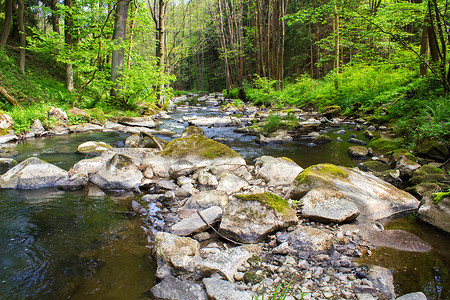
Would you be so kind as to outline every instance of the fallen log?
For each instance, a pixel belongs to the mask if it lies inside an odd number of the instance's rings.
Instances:
[[[10,95],[8,93],[4,88],[0,86],[0,95],[1,95],[9,102],[13,105],[16,106],[21,106],[19,102],[16,100]]]

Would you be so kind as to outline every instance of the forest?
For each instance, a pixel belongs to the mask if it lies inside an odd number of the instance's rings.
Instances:
[[[448,143],[450,132],[450,9],[448,0],[250,0],[63,0],[1,0],[0,66],[1,108],[15,119],[14,130],[17,134],[27,130],[37,117],[47,126],[53,126],[45,116],[49,106],[57,106],[67,109],[75,107],[89,110],[89,118],[104,119],[111,115],[132,116],[167,108],[171,97],[187,93],[222,92],[237,105],[246,103],[275,108],[302,107],[319,109],[331,105],[340,105],[345,115],[365,118],[374,124],[389,124],[412,143],[425,137],[439,139]],[[84,121],[82,117],[69,114],[69,121],[75,123]]]

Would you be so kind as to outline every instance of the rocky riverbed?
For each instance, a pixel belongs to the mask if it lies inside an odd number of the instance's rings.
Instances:
[[[157,275],[160,281],[147,295],[159,299],[251,299],[280,285],[289,287],[287,299],[391,299],[396,298],[391,271],[381,267],[358,264],[356,258],[370,256],[376,246],[386,246],[408,251],[427,252],[431,247],[416,236],[400,230],[383,230],[383,220],[418,211],[422,219],[448,232],[448,198],[444,195],[437,205],[433,203],[433,185],[444,187],[449,184],[444,165],[438,161],[446,152],[437,145],[420,159],[403,149],[387,155],[362,145],[364,141],[352,137],[352,142],[359,145],[349,148],[349,155],[356,157],[373,157],[370,161],[361,164],[361,170],[328,164],[317,164],[305,169],[286,157],[261,156],[251,165],[243,157],[223,144],[205,137],[202,129],[195,126],[188,127],[181,136],[169,142],[158,138],[154,134],[176,135],[172,131],[155,129],[158,123],[171,116],[162,113],[158,118],[150,117],[119,120],[100,125],[94,124],[60,128],[58,132],[112,130],[133,133],[122,148],[114,148],[107,144],[93,141],[79,146],[79,153],[99,153],[96,157],[81,160],[67,171],[33,157],[12,168],[0,178],[1,188],[28,189],[56,186],[67,190],[85,188],[92,194],[145,194],[130,204],[133,212],[142,216],[145,230],[158,264]],[[354,120],[344,120],[336,109],[320,113],[294,111],[298,125],[266,135],[250,124],[256,118],[263,121],[270,113],[254,108],[246,109],[229,106],[224,108],[230,114],[218,121],[216,117],[191,117],[179,121],[202,126],[240,126],[239,131],[257,135],[258,143],[280,143],[290,140],[300,140],[311,145],[328,141],[325,130],[350,123],[372,135],[372,128]],[[389,144],[396,139],[381,133],[372,145]],[[416,198],[393,185],[405,188],[405,181],[416,196],[425,196],[422,206]],[[398,299],[426,299],[422,293],[403,296]],[[30,131],[27,137],[46,134],[42,129]],[[215,102],[215,96],[203,100]]]

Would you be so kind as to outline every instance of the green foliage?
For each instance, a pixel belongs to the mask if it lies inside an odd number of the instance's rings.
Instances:
[[[446,192],[434,193],[434,201],[433,199],[434,204],[438,204],[442,198],[446,197],[450,197],[450,190],[449,190]]]
[[[279,114],[271,112],[266,120],[266,121],[263,127],[264,132],[265,132],[269,133],[274,132],[280,127],[281,121]]]
[[[263,287],[261,298],[257,297],[259,296],[254,296],[253,295],[252,300],[270,300],[268,299],[275,300],[285,300],[290,289],[293,280],[293,276],[287,285],[280,283],[273,291],[274,292],[270,292],[271,295],[267,295],[267,298],[266,295],[266,290],[264,284]],[[300,300],[301,298],[302,300],[305,295],[306,294],[302,294]],[[283,286],[283,284],[284,285],[284,289]]]
[[[253,82],[253,88],[247,88],[246,91],[247,98],[256,105],[270,106],[281,102],[281,91],[275,91],[275,85],[279,82],[275,80],[270,80],[266,78],[255,75],[255,78]]]
[[[227,89],[223,90],[223,92],[224,97],[231,99],[238,99],[239,97],[239,88],[234,88],[228,91],[226,90]]]
[[[51,128],[53,124],[48,118],[47,111],[50,106],[47,104],[37,104],[23,107],[14,107],[7,113],[12,117],[14,121],[13,129],[16,134],[20,134],[21,132],[28,131],[35,120],[39,119],[47,129]]]

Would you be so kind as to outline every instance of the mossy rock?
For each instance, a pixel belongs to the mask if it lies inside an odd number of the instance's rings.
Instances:
[[[445,183],[437,182],[424,182],[411,186],[405,189],[405,191],[406,191],[419,198],[419,199],[423,197],[429,196],[438,191],[446,190],[450,189],[450,185],[449,185]]]
[[[431,158],[440,160],[444,160],[448,158],[449,156],[449,150],[442,142],[434,140],[427,139],[422,141],[416,146],[415,150],[418,154]]]
[[[404,157],[409,160],[416,162],[418,161],[418,158],[412,154],[412,153],[405,149],[396,149],[396,150],[389,152],[386,155],[390,156],[394,162],[396,162],[400,160],[400,158]]]
[[[227,158],[242,158],[239,154],[227,146],[200,135],[195,134],[185,138],[178,138],[170,142],[162,153],[163,156],[173,158],[186,158],[190,157],[206,159]]]
[[[139,136],[139,143],[141,148],[156,148],[158,149],[160,145],[163,149],[167,146],[169,142],[158,137],[142,132],[141,132]]]
[[[329,106],[322,108],[320,112],[326,117],[329,118],[337,117],[341,115],[342,111],[341,107],[336,105],[332,106]]]
[[[322,177],[340,178],[344,179],[348,177],[348,174],[344,168],[331,164],[320,164],[314,165],[309,167],[301,172],[296,178],[298,184],[311,182],[315,179],[320,180],[324,178]]]
[[[319,136],[315,141],[317,143],[325,143],[330,142],[332,141],[331,137],[325,134],[323,134]]]
[[[382,172],[386,171],[391,168],[390,167],[389,165],[379,161],[370,160],[359,164],[358,166],[361,170],[365,171],[378,172]]]
[[[291,207],[288,201],[276,195],[269,193],[258,193],[260,194],[239,195],[235,196],[238,198],[245,201],[257,201],[266,205],[267,205],[272,208],[276,211],[280,213],[284,213],[291,212]]]
[[[374,149],[384,151],[392,151],[398,149],[401,145],[403,141],[401,140],[403,139],[393,139],[380,138],[373,140],[369,143],[369,147],[371,147]]]
[[[434,166],[430,165],[424,165],[413,173],[412,177],[409,182],[410,182],[410,184],[414,185],[426,182],[431,183],[436,183],[443,182],[447,180],[447,176],[443,170]]]
[[[255,273],[251,272],[248,272],[244,273],[243,281],[248,284],[248,283],[252,283],[250,284],[254,285],[262,281],[265,278],[261,275],[259,275]]]
[[[198,135],[205,136],[205,134],[203,130],[199,127],[191,125],[184,129],[182,136],[183,138],[188,137],[192,135]]]

